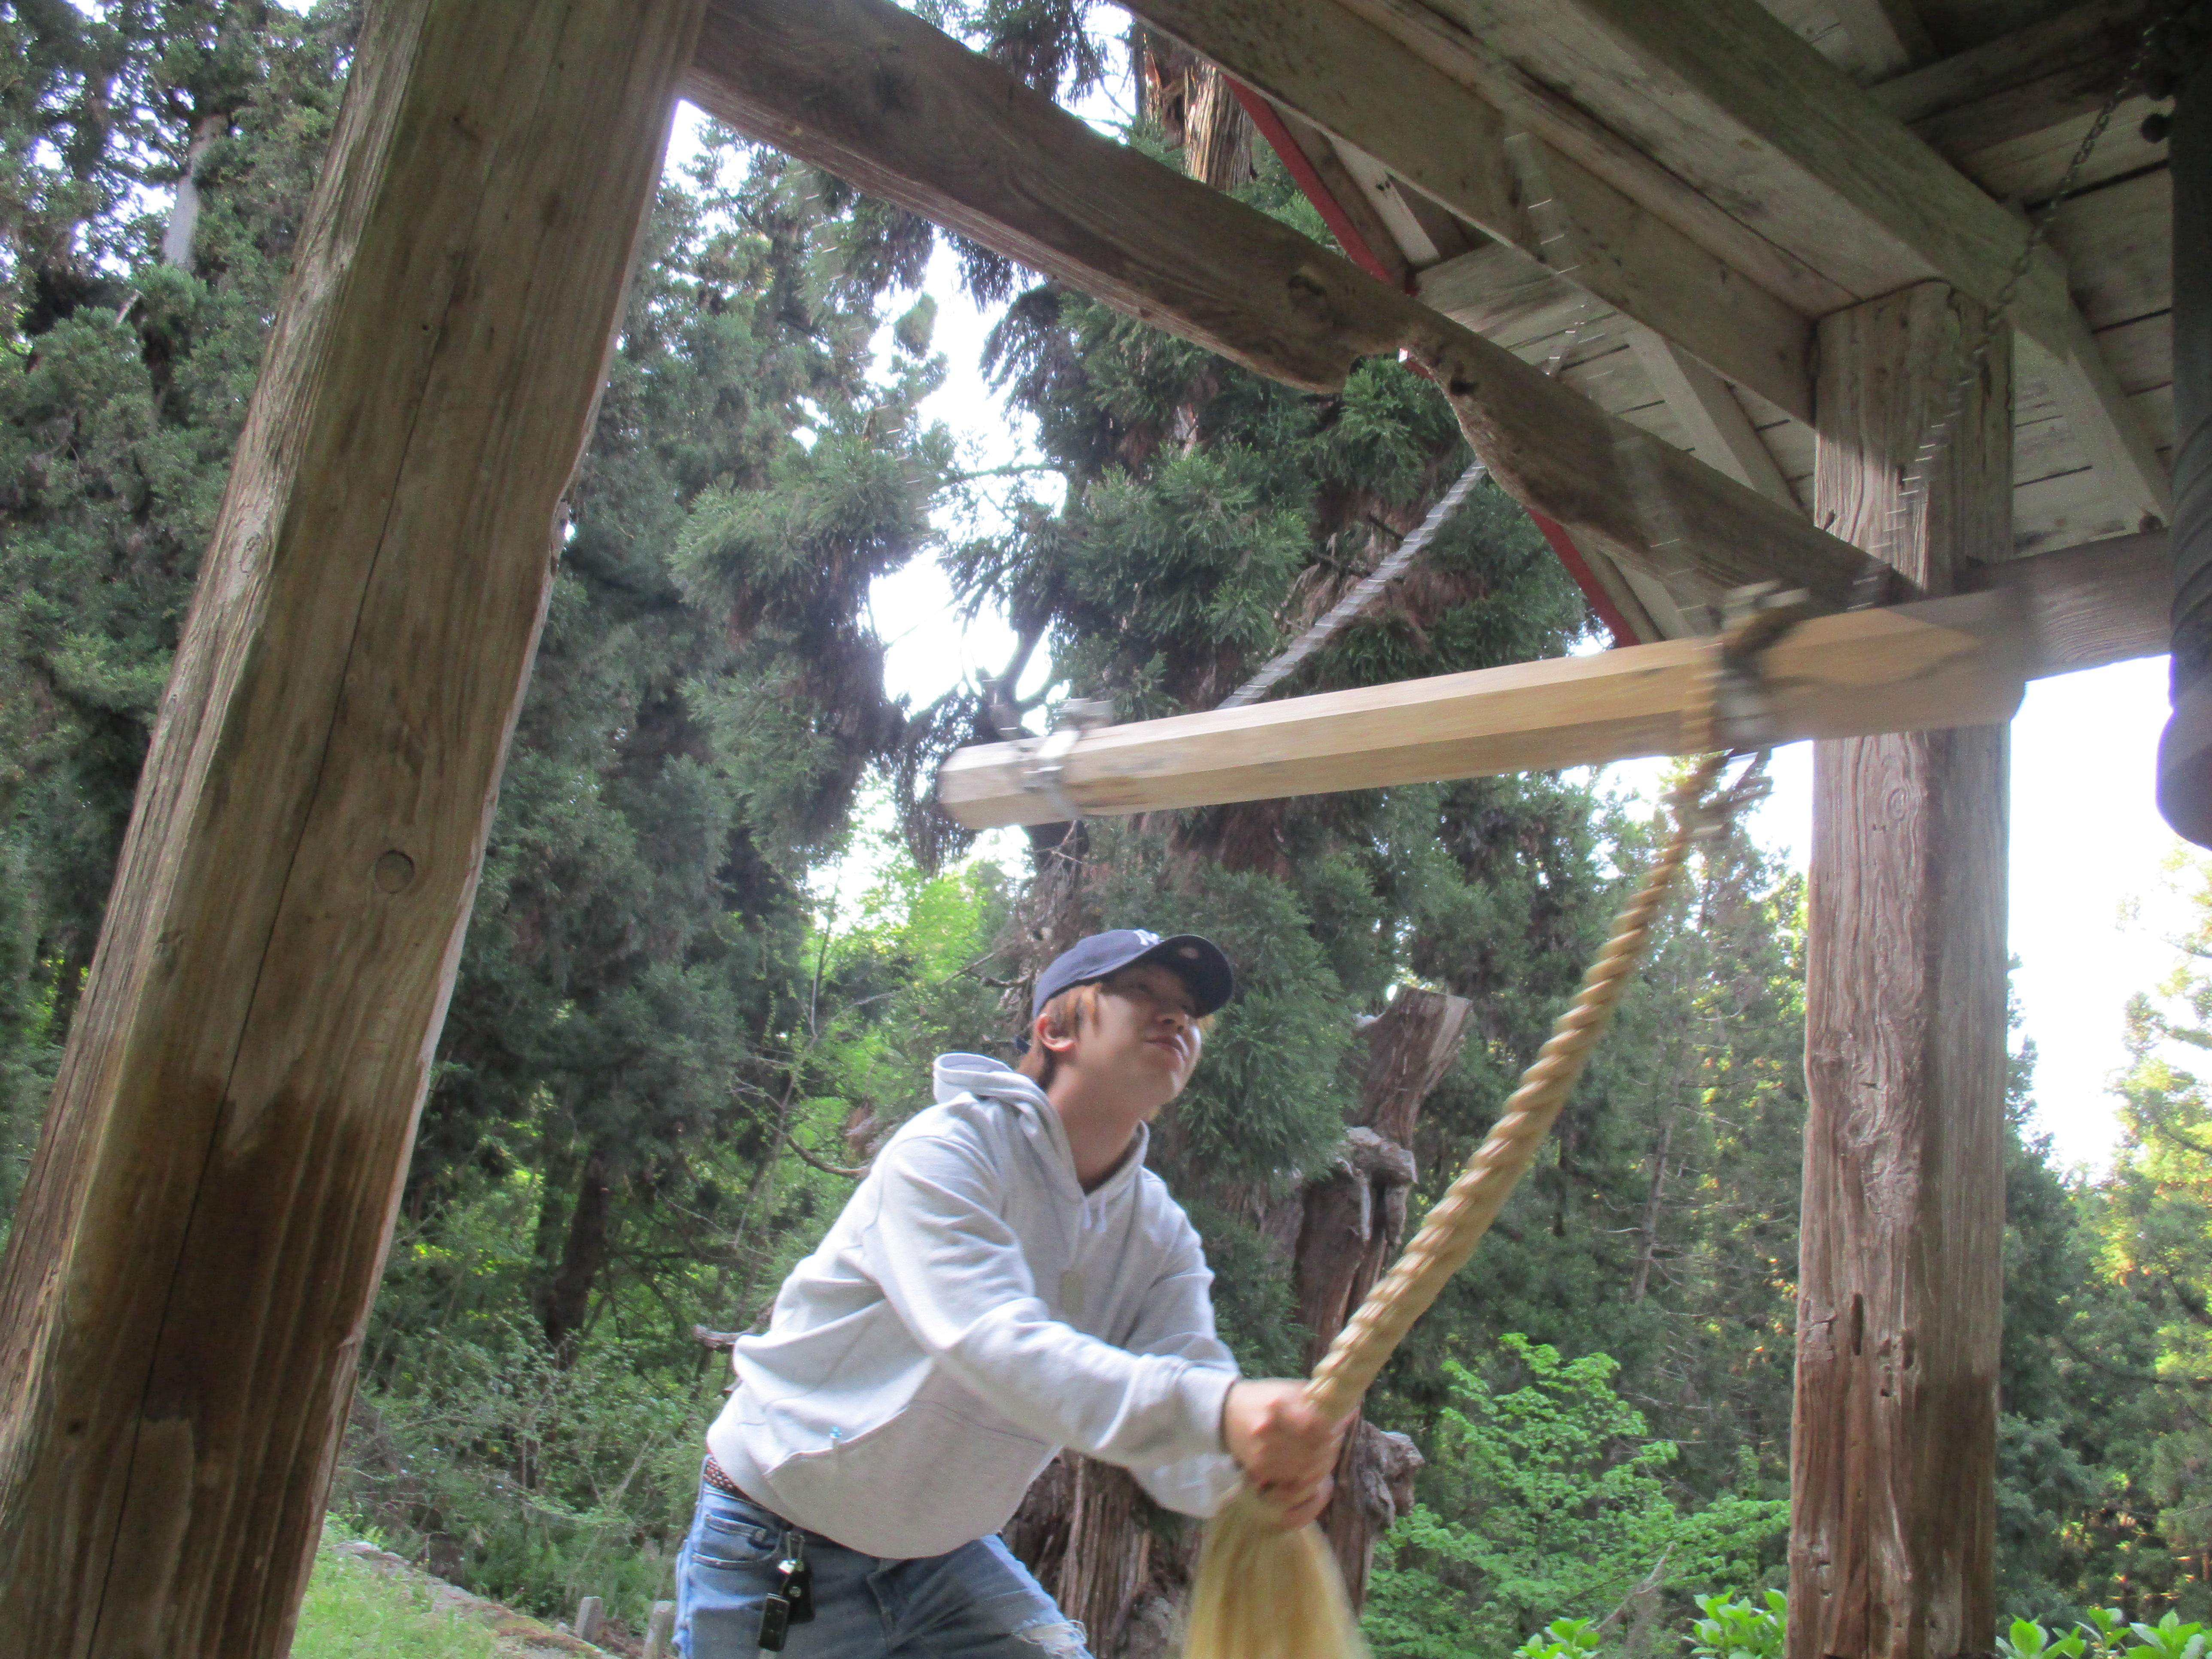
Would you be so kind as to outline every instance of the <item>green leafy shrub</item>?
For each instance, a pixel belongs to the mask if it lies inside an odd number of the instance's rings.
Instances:
[[[2016,1619],[2011,1623],[2008,1632],[1997,1638],[1996,1649],[2003,1659],[2082,1659],[2088,1644],[2079,1632],[2054,1636],[2052,1632],[2028,1619]]]
[[[1564,1608],[1569,1622],[1601,1619],[1644,1583],[1657,1591],[1756,1576],[1787,1518],[1785,1504],[1726,1493],[1698,1509],[1682,1506],[1662,1473],[1677,1456],[1674,1444],[1650,1437],[1644,1415],[1614,1391],[1615,1362],[1602,1353],[1564,1360],[1554,1348],[1509,1334],[1499,1344],[1498,1370],[1518,1376],[1511,1388],[1455,1364],[1447,1366],[1457,1406],[1442,1413],[1423,1478],[1424,1501],[1388,1534],[1380,1549],[1364,1626],[1377,1653],[1395,1659],[1443,1659],[1506,1651],[1542,1628],[1545,1615]]]
[[[1595,1620],[1586,1619],[1556,1619],[1516,1650],[1515,1659],[1586,1659],[1598,1651],[1602,1636]]]
[[[1694,1659],[1779,1659],[1784,1650],[1787,1624],[1787,1598],[1782,1591],[1770,1589],[1765,1593],[1764,1605],[1726,1593],[1698,1595],[1693,1599],[1701,1616],[1693,1622],[1688,1642]]]
[[[2070,1632],[2017,1617],[1995,1643],[2000,1659],[2203,1659],[2208,1644],[2204,1627],[2169,1611],[2156,1623],[2129,1622],[2118,1609],[2092,1607]],[[1781,1659],[1786,1649],[1788,1603],[1783,1592],[1769,1589],[1759,1601],[1729,1591],[1692,1596],[1698,1615],[1679,1639],[1689,1648],[1690,1659]],[[1616,1619],[1556,1618],[1515,1649],[1513,1659],[1594,1659],[1607,1648],[1606,1637]],[[1625,1633],[1613,1643],[1621,1651],[1642,1654],[1654,1650]],[[1664,1653],[1672,1644],[1662,1638],[1656,1650]]]

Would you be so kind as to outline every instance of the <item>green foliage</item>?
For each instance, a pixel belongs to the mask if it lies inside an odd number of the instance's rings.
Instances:
[[[2088,1646],[2085,1636],[2078,1631],[2057,1636],[2030,1620],[2017,1619],[2011,1622],[2008,1632],[1997,1638],[1996,1648],[2002,1659],[2046,1659],[2046,1656],[2055,1656],[2057,1659],[2081,1659]]]
[[[2127,1621],[2118,1609],[2091,1607],[2072,1631],[2063,1630],[2026,1618],[2014,1618],[1994,1644],[2002,1659],[2203,1659],[2207,1639],[2202,1625],[2183,1622],[2171,1611],[2155,1624]],[[1698,1613],[1681,1638],[1693,1659],[1779,1659],[1786,1650],[1788,1603],[1782,1591],[1769,1589],[1759,1601],[1729,1592],[1695,1595],[1692,1599]],[[1514,1659],[1587,1659],[1604,1650],[1613,1620],[1560,1619],[1553,1620],[1517,1648]],[[1632,1637],[1619,1639],[1625,1651],[1644,1651]]]
[[[2154,1624],[2132,1622],[2129,1627],[2141,1646],[2132,1650],[2145,1655],[2147,1659],[2202,1659],[2208,1640],[2201,1622],[2182,1622],[2176,1613],[2170,1610]]]
[[[1786,1645],[1787,1597],[1781,1590],[1768,1589],[1760,1602],[1727,1593],[1698,1595],[1692,1598],[1699,1616],[1692,1621],[1688,1640],[1693,1659],[1781,1659]]]
[[[1510,1334],[1501,1340],[1498,1371],[1511,1373],[1513,1387],[1450,1364],[1456,1404],[1441,1413],[1431,1445],[1424,1502],[1389,1532],[1378,1565],[1364,1625],[1378,1654],[1425,1659],[1499,1650],[1534,1632],[1543,1613],[1564,1607],[1586,1620],[1601,1616],[1648,1577],[1653,1589],[1754,1575],[1786,1521],[1786,1504],[1729,1494],[1691,1509],[1669,1491],[1663,1472],[1679,1455],[1675,1444],[1650,1437],[1645,1417],[1616,1393],[1617,1364],[1602,1353],[1564,1360],[1555,1349]]]
[[[1598,1651],[1602,1638],[1595,1620],[1586,1619],[1554,1620],[1515,1650],[1515,1659],[1584,1659]]]

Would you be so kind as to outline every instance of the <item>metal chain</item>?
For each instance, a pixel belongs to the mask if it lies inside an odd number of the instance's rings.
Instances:
[[[2070,198],[2087,164],[2130,92],[2140,85],[2164,32],[2193,0],[2178,0],[2147,23],[2132,62],[2115,84],[2071,157],[2053,194],[2031,219],[2023,245],[1993,303],[1951,389],[1943,413],[1925,429],[1891,512],[1887,553],[1893,553],[1915,504],[1924,500],[1938,472],[1972,387],[1976,383],[2059,209]]]

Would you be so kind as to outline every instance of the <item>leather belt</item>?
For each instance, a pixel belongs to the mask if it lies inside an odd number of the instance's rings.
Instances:
[[[735,1482],[710,1455],[706,1457],[703,1468],[703,1478],[708,1484],[726,1493],[750,1503],[757,1503]]]

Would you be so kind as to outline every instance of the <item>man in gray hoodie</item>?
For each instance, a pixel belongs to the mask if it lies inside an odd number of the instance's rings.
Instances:
[[[1210,1516],[1243,1477],[1270,1491],[1291,1525],[1309,1521],[1328,1500],[1340,1429],[1311,1409],[1294,1381],[1243,1382],[1214,1330],[1208,1273],[1194,1230],[1145,1159],[1149,1121],[1186,1085],[1202,1050],[1205,1022],[1234,992],[1230,964],[1206,939],[1121,929],[1082,940],[1040,975],[1020,1069],[978,1054],[947,1054],[934,1065],[935,1101],[888,1141],[820,1246],[786,1280],[766,1331],[736,1344],[737,1386],[710,1431],[698,1509],[678,1562],[678,1648],[690,1659],[747,1659],[762,1649],[817,1659],[1085,1659],[1084,1636],[997,1538],[1034,1478],[1064,1445],[1126,1468],[1165,1507]]]

